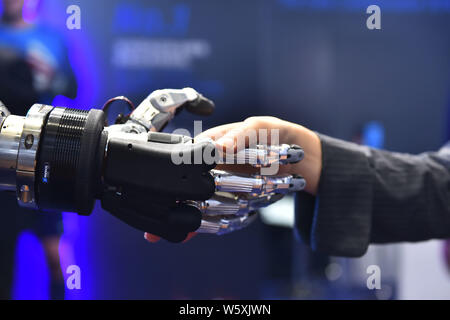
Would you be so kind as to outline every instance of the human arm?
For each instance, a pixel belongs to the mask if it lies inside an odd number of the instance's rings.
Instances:
[[[236,148],[236,139],[250,130],[279,129],[279,143],[299,144],[305,151],[305,158],[302,162],[285,168],[289,173],[302,175],[307,181],[306,192],[298,192],[296,199],[296,228],[302,239],[314,249],[331,255],[348,256],[362,256],[370,243],[386,243],[408,241],[421,241],[430,239],[450,237],[450,155],[448,147],[436,152],[413,155],[377,150],[317,134],[302,126],[271,117],[255,117],[239,123],[222,126],[206,131],[204,135],[214,137],[219,145]]]

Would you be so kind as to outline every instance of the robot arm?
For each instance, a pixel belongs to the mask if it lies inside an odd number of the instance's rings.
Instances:
[[[0,105],[0,190],[15,191],[20,206],[44,210],[72,211],[87,215],[91,213],[95,199],[100,201],[104,209],[135,228],[161,236],[173,242],[182,241],[190,231],[222,234],[243,228],[256,218],[253,211],[279,200],[285,193],[302,190],[306,184],[302,177],[290,176],[245,176],[214,169],[222,160],[216,152],[214,143],[209,140],[198,141],[188,137],[158,132],[183,108],[193,113],[205,115],[212,113],[214,104],[191,88],[178,90],[167,89],[154,91],[129,115],[118,118],[115,125],[105,127],[105,112],[97,110],[86,111],[35,104],[25,117],[19,117],[9,114],[6,108]],[[258,146],[235,153],[236,159],[260,168],[277,162],[282,165],[301,161],[304,151],[296,146],[276,146]]]

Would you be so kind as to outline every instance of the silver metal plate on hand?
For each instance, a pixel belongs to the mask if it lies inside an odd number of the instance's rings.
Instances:
[[[201,222],[201,226],[195,232],[202,233],[210,233],[218,235],[222,235],[230,233],[244,228],[251,224],[257,217],[256,213],[252,212],[241,216],[232,216],[228,215],[218,216],[204,216]]]
[[[301,177],[285,174],[286,175],[270,176],[253,175],[249,176],[241,175],[215,169],[211,171],[215,180],[216,187],[216,191],[235,193],[248,193],[256,195],[264,195],[274,193],[286,194],[303,190],[306,185],[305,180]]]

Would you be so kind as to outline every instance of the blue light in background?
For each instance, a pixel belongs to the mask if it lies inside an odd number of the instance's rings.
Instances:
[[[385,136],[385,130],[383,125],[379,122],[375,121],[372,121],[367,123],[364,127],[362,131],[362,144],[375,148],[379,149],[383,148],[384,144]]]
[[[49,0],[42,3],[38,0],[26,0],[23,14],[26,21],[30,23],[40,22],[62,31],[69,47],[69,59],[77,81],[78,87],[77,97],[73,100],[63,96],[56,96],[51,105],[83,109],[89,109],[93,106],[99,86],[98,76],[98,70],[90,44],[91,43],[83,30],[68,30],[65,25],[66,17],[66,8],[68,4],[61,1]],[[13,294],[13,299],[49,299],[49,273],[43,249],[37,237],[29,232],[24,232],[19,235],[16,251],[16,259],[18,263],[16,267]],[[66,290],[66,299],[93,299],[92,275],[89,271],[88,248],[88,240],[84,235],[89,228],[89,223],[85,218],[73,213],[63,213],[64,233],[61,238],[60,245],[60,253],[62,270],[66,279],[65,269],[71,264],[75,264],[81,267],[83,285],[81,290]]]
[[[12,298],[19,300],[45,300],[49,299],[49,272],[43,248],[38,238],[31,232],[25,231],[20,234],[17,242],[15,262],[15,274]]]
[[[55,97],[53,101],[53,106],[62,106],[80,109],[91,109],[94,105],[100,87],[99,72],[90,40],[84,30],[68,30],[65,26],[65,19],[66,15],[64,13],[62,23],[65,37],[67,40],[69,52],[69,59],[77,81],[78,87],[77,97],[73,100],[61,95]],[[65,213],[63,215],[64,233],[61,238],[60,247],[61,264],[64,276],[67,277],[65,271],[68,266],[72,264],[76,264],[80,267],[82,275],[82,288],[79,290],[66,290],[65,299],[94,299],[94,283],[88,256],[89,248],[88,231],[91,224],[88,217],[82,217],[75,213]],[[58,5],[53,6],[53,14],[50,9],[47,14],[55,15],[65,11],[66,6],[60,5],[58,0]]]
[[[119,2],[121,3],[116,5],[112,28],[115,33],[124,34],[152,35],[175,36],[185,36],[188,31],[191,17],[191,11],[190,7],[184,4],[178,4],[173,6],[168,19],[165,18],[165,13],[160,7],[150,7],[146,4]]]

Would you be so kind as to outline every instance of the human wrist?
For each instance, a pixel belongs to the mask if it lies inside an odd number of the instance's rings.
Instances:
[[[318,135],[315,132],[297,124],[294,129],[289,130],[291,138],[289,140],[293,141],[293,144],[297,144],[303,148],[305,155],[303,160],[292,166],[291,171],[292,174],[296,174],[302,176],[306,181],[306,186],[305,191],[316,196],[322,169],[322,150],[321,141]]]

